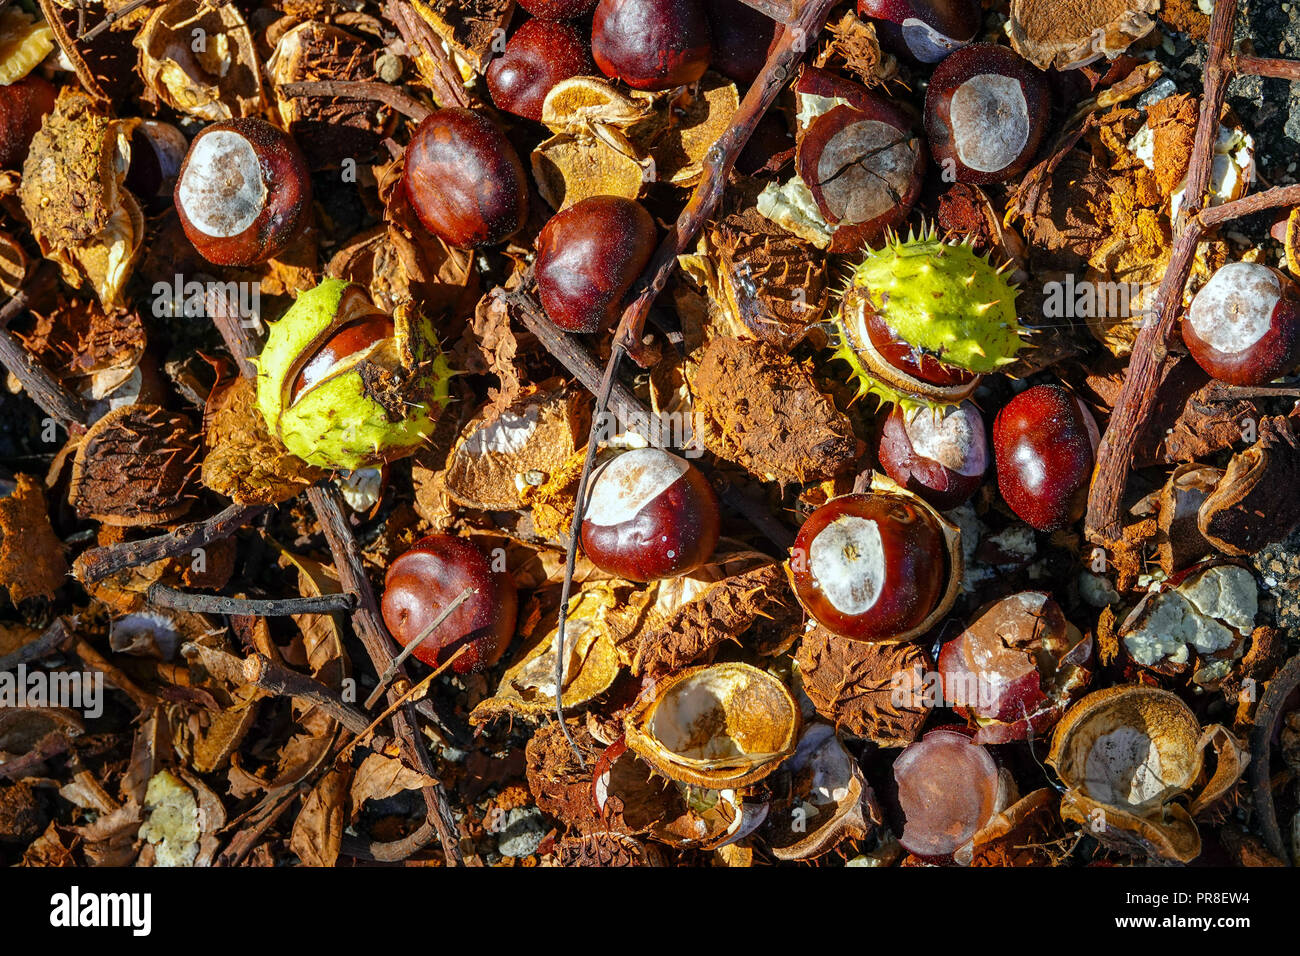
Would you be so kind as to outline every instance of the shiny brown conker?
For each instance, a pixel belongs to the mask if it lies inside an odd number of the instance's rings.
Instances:
[[[526,12],[540,19],[558,21],[578,18],[587,14],[595,7],[597,0],[519,0],[519,4]]]
[[[34,136],[41,126],[44,116],[53,111],[56,95],[54,87],[44,79],[36,76],[28,76],[6,86],[0,85],[0,169],[21,169]]]
[[[922,405],[893,408],[882,426],[877,456],[886,473],[897,483],[943,511],[952,509],[969,499],[981,485],[989,461],[988,442],[981,413],[970,401],[958,405],[931,407]]]
[[[700,0],[600,0],[595,9],[592,31],[592,51],[596,64],[605,75],[641,90],[664,90],[698,81],[708,67],[712,53],[712,42],[708,20]]]
[[[441,613],[468,588],[477,589],[422,640],[413,655],[432,668],[444,663],[463,643],[469,645],[451,667],[460,675],[494,665],[501,657],[513,636],[517,611],[517,591],[509,572],[493,568],[490,558],[469,539],[439,533],[419,540],[412,548],[394,560],[387,571],[381,605],[383,619],[396,640],[404,646],[419,638]]]
[[[446,108],[433,111],[420,123],[407,148],[400,187],[422,226],[451,246],[466,248],[492,245],[504,241],[520,229],[528,216],[528,180],[519,156],[504,134],[488,119],[470,109]]]
[[[1195,297],[1181,326],[1183,340],[1194,360],[1211,376],[1234,386],[1260,387],[1300,366],[1300,289],[1293,280],[1272,267],[1256,263],[1236,262],[1220,267]]]
[[[509,39],[503,54],[492,61],[487,70],[487,84],[494,104],[499,108],[531,120],[541,121],[544,98],[555,84],[572,77],[596,74],[596,67],[590,52],[590,39],[587,31],[572,23],[533,19],[522,24]]]
[[[979,0],[858,0],[858,14],[876,20],[881,39],[892,49],[920,63],[937,64],[954,51],[974,41],[984,16]]]
[[[539,297],[547,316],[555,325],[569,332],[590,333],[612,326],[619,318],[624,297],[654,254],[656,231],[653,219],[638,202],[621,197],[599,196],[587,198],[556,214],[539,232],[535,268]]]

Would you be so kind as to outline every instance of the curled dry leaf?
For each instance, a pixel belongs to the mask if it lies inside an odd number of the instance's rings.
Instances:
[[[1300,446],[1289,418],[1265,417],[1258,424],[1258,440],[1249,448],[1233,456],[1218,484],[1200,506],[1197,528],[1208,542],[1230,556],[1248,556],[1286,537],[1300,522],[1300,497],[1294,492],[1300,480]]]
[[[331,767],[304,798],[302,809],[295,819],[290,840],[290,847],[305,865],[330,867],[336,864],[347,819],[346,807],[349,789],[349,779],[354,775],[351,767]]]
[[[187,418],[155,405],[127,405],[108,413],[91,427],[78,446],[69,487],[69,499],[79,514],[115,526],[156,525],[176,520],[188,512],[196,499],[198,441]]]
[[[52,599],[68,573],[63,544],[52,528],[41,483],[31,476],[20,474],[12,481],[0,481],[0,578],[11,602],[16,605],[33,598]]]
[[[707,448],[723,459],[739,464],[760,479],[794,482],[821,481],[849,472],[863,450],[847,417],[816,386],[808,368],[766,342],[719,338],[710,343],[691,382],[695,405],[697,434]]]

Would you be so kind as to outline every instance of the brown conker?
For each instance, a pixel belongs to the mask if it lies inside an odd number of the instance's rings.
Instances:
[[[1300,366],[1300,286],[1281,272],[1264,264],[1237,262],[1220,267],[1193,300],[1181,327],[1183,340],[1196,363],[1214,378],[1235,386],[1259,387]]]
[[[487,84],[494,104],[499,108],[531,120],[540,121],[545,96],[557,83],[575,76],[593,75],[597,70],[590,52],[590,38],[585,30],[572,23],[533,19],[522,24],[508,40],[504,53],[492,61],[487,70]]]
[[[605,75],[641,90],[664,90],[696,82],[708,67],[712,53],[712,40],[708,21],[700,0],[600,0],[595,9],[592,31],[592,51],[596,64]]]

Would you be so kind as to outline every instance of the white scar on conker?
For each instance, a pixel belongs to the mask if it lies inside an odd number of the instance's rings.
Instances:
[[[982,476],[987,468],[987,442],[981,421],[962,406],[945,406],[933,409],[920,406],[904,414],[904,429],[915,452],[922,457],[937,462],[955,473],[966,476]]]
[[[642,448],[623,453],[603,466],[595,475],[585,517],[592,524],[606,527],[621,524],[632,519],[687,472],[689,464],[682,459],[655,448]]]
[[[236,237],[250,227],[264,208],[267,194],[257,154],[252,144],[241,134],[228,130],[217,130],[198,136],[193,143],[185,170],[178,187],[178,198],[191,224],[205,234],[220,238]]]
[[[876,521],[852,515],[846,515],[832,521],[814,537],[809,547],[809,567],[816,584],[830,602],[839,612],[849,615],[859,615],[871,609],[880,597],[887,571],[881,533]]]
[[[1213,349],[1226,354],[1235,354],[1247,350],[1267,334],[1271,326],[1273,313],[1282,296],[1282,288],[1278,277],[1266,266],[1250,263],[1231,263],[1220,268],[1196,296],[1189,310],[1188,318],[1197,336]]]
[[[916,59],[923,63],[938,63],[955,50],[967,45],[968,41],[957,41],[941,33],[920,19],[913,17],[904,19],[901,27],[904,40],[908,48]]]
[[[952,96],[950,115],[955,144],[962,163],[970,169],[985,173],[995,173],[1012,164],[1020,155],[1029,141],[1030,123],[1027,102],[1019,80],[997,74],[980,74],[962,84]]]

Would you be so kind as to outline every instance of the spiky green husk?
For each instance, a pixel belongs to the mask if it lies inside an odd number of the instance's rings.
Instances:
[[[395,341],[376,356],[377,361],[393,362],[400,353],[402,365],[412,371],[403,387],[403,415],[394,422],[385,407],[365,392],[361,374],[353,367],[345,367],[312,386],[290,405],[287,400],[289,379],[295,376],[305,351],[329,332],[348,282],[329,278],[316,287],[301,294],[282,318],[271,326],[266,344],[258,361],[258,405],[269,430],[296,456],[317,467],[348,470],[380,464],[412,453],[427,441],[449,396],[449,382],[454,373],[439,350],[437,337],[427,317],[395,317],[399,331]]]
[[[940,405],[954,402],[937,389],[916,390],[883,380],[869,368],[863,310],[869,304],[902,339],[944,363],[978,374],[993,372],[1010,363],[1024,344],[1015,309],[1016,287],[1004,277],[1005,268],[998,268],[963,241],[940,239],[932,229],[918,237],[910,234],[906,240],[892,234],[880,250],[867,250],[861,263],[852,270],[844,293],[842,307],[835,319],[835,356],[849,364],[860,395],[875,394],[882,403],[908,405]]]

